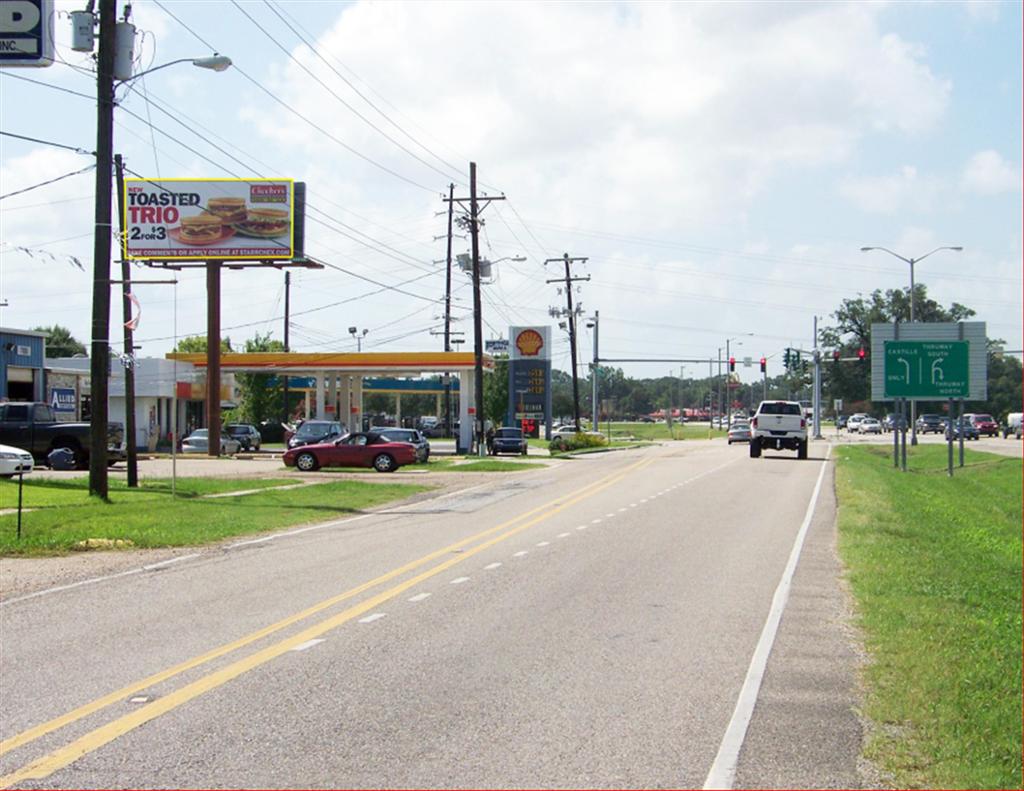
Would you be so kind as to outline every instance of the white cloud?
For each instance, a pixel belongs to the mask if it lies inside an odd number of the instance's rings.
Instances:
[[[931,127],[945,110],[950,86],[930,73],[922,49],[879,30],[878,9],[867,5],[773,5],[753,19],[736,10],[696,4],[358,4],[348,7],[317,43],[323,53],[333,53],[440,140],[457,140],[460,149],[480,163],[482,180],[501,186],[516,183],[520,202],[552,201],[558,221],[579,222],[578,196],[587,195],[601,214],[588,213],[588,225],[601,225],[642,208],[645,227],[677,227],[682,216],[695,225],[735,217],[789,168],[814,168],[846,160],[864,135],[884,128],[913,133]],[[439,183],[439,174],[417,165],[339,104],[291,62],[276,74],[275,86],[295,106],[345,142],[422,183]],[[356,199],[373,199],[379,171],[353,159],[293,117],[252,104],[244,113],[269,139],[300,148],[317,162],[322,177],[358,187]],[[320,65],[317,70],[337,93],[351,99],[351,91]],[[300,50],[297,55],[312,68],[317,61]],[[377,116],[377,124],[399,135]]]
[[[993,195],[1001,193],[1022,190],[1022,174],[1019,166],[1002,158],[995,150],[984,150],[973,155],[964,168],[962,176],[962,185],[965,190],[983,195]]]
[[[915,166],[905,165],[895,173],[881,176],[849,177],[839,183],[839,192],[861,210],[869,213],[895,214],[903,212],[924,213],[934,210],[940,203],[947,190],[939,178],[927,176],[920,176]]]

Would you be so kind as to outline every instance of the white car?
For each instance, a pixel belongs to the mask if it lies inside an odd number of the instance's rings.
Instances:
[[[882,434],[882,426],[880,421],[872,417],[868,417],[859,422],[858,432],[864,434]]]
[[[864,413],[856,413],[850,417],[847,422],[847,431],[851,433],[859,432],[861,422],[869,416]]]
[[[11,478],[19,474],[26,474],[31,472],[33,468],[33,457],[26,451],[9,445],[0,445],[0,478]]]

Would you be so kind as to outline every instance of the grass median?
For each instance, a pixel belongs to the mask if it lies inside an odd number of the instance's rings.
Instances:
[[[110,480],[109,504],[88,495],[88,481],[85,477],[73,479],[32,479],[24,482],[23,507],[30,510],[22,513],[22,538],[17,539],[17,514],[0,515],[0,556],[36,556],[66,554],[87,539],[129,540],[134,547],[167,547],[205,544],[227,538],[327,520],[362,511],[417,494],[431,488],[420,485],[355,481],[319,482],[295,488],[296,479],[229,479],[179,478],[176,483],[176,496],[172,498],[170,479],[143,480],[138,489],[128,489],[123,482]],[[16,508],[18,500],[17,481],[0,481],[0,508]],[[234,496],[210,497],[218,494],[258,491]]]
[[[914,449],[908,474],[893,469],[889,449],[877,446],[843,447],[836,451],[840,552],[847,567],[868,652],[866,713],[877,726],[867,747],[868,757],[893,774],[897,787],[982,788],[1021,788],[1022,704],[1021,673],[1022,461],[969,450],[953,478],[946,477],[946,446],[920,446]]]

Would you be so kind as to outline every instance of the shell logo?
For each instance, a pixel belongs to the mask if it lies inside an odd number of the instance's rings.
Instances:
[[[527,329],[518,334],[515,341],[516,347],[523,356],[537,356],[543,346],[543,339],[540,333],[532,329]]]

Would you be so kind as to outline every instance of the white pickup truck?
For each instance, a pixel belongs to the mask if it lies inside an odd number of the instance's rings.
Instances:
[[[762,449],[783,449],[796,450],[799,459],[806,459],[808,447],[807,430],[807,422],[800,403],[793,401],[762,401],[759,405],[756,413],[751,422],[750,458],[760,458]]]

